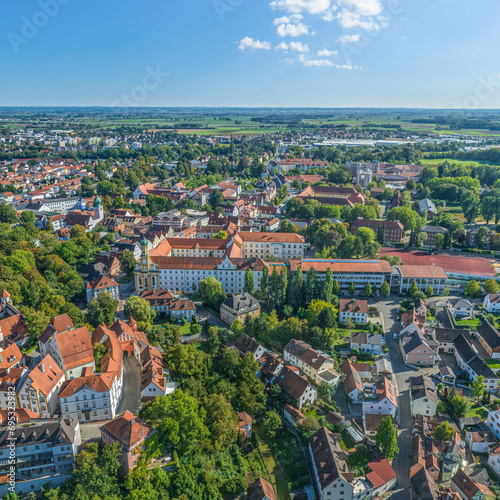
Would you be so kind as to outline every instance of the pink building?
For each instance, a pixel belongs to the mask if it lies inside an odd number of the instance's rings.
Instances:
[[[145,442],[151,436],[158,432],[128,410],[126,411],[100,427],[101,435],[104,444],[111,444],[116,441],[122,445],[122,452],[120,474],[125,475],[136,466]]]

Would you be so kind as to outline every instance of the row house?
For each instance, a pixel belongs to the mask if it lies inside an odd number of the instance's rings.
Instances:
[[[72,378],[81,376],[83,371],[87,368],[95,371],[95,364],[91,337],[87,326],[75,329],[71,328],[51,333],[51,330],[46,330],[39,339],[39,348],[42,356],[50,355],[64,373],[67,380]],[[70,324],[58,321],[55,323],[57,328],[64,328]]]
[[[284,349],[284,360],[297,368],[309,378],[319,384],[324,382],[333,386],[337,386],[340,380],[340,376],[334,369],[334,361],[327,355],[321,352],[316,351],[308,344],[300,340],[294,340],[292,339]]]
[[[467,372],[472,382],[473,382],[480,376],[484,377],[484,383],[487,391],[496,394],[498,386],[498,377],[473,348],[468,335],[460,334],[455,341],[455,349],[454,353],[458,364],[461,369]]]
[[[81,443],[80,426],[78,420],[72,419],[50,420],[36,420],[28,426],[24,423],[17,423],[14,429],[8,432],[3,432],[0,436],[0,474],[5,477],[12,468],[12,464],[8,458],[14,456],[15,484],[15,493],[20,496],[28,495],[41,490],[43,485],[49,481],[52,488],[56,488],[61,485],[63,481],[70,478],[75,464],[75,460]],[[9,482],[3,482],[0,486],[0,495],[3,499],[11,492]]]
[[[50,416],[55,414],[58,407],[58,397],[59,390],[64,382],[65,378],[64,372],[53,359],[50,354],[47,354],[34,369],[30,371],[18,389],[17,397],[20,407],[42,415]]]

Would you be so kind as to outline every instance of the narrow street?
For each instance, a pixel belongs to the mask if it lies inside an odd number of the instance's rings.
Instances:
[[[411,445],[411,434],[412,420],[410,410],[409,378],[416,373],[403,363],[399,348],[397,339],[393,338],[394,333],[398,333],[399,328],[398,323],[398,315],[397,310],[400,303],[396,300],[390,298],[380,301],[370,302],[370,305],[376,305],[383,316],[385,329],[386,342],[389,349],[389,355],[391,360],[398,393],[399,423],[399,429],[398,444],[400,452],[398,456],[394,459],[393,467],[398,476],[398,485],[389,498],[393,500],[400,500],[407,499],[409,495],[409,480]]]
[[[119,414],[127,410],[135,414],[138,412],[140,404],[141,369],[135,357],[124,356],[123,361],[123,383],[122,398],[118,406],[116,413]]]

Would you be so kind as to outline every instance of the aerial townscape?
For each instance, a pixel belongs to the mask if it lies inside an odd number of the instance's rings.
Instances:
[[[178,2],[29,0],[3,3],[0,19],[0,436],[0,500],[500,500],[500,74],[498,60],[500,4],[495,2],[380,0],[194,0]]]

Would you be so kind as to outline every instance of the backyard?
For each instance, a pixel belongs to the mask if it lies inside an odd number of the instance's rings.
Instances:
[[[301,450],[292,433],[286,430],[284,430],[275,437],[271,439],[265,436],[260,425],[255,425],[254,430],[260,438],[260,444],[259,449],[255,448],[252,452],[242,456],[248,471],[253,471],[254,477],[261,476],[274,486],[280,499],[290,499],[289,493],[295,489],[310,483],[307,466]]]

